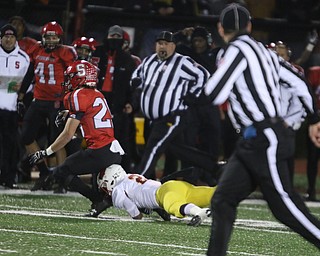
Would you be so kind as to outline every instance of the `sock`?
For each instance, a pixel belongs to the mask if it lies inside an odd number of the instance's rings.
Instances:
[[[102,199],[101,195],[84,183],[79,177],[75,176],[71,181],[68,186],[72,191],[76,191],[80,193],[82,195],[87,198],[92,202],[97,202],[102,201]]]
[[[199,215],[200,215],[202,209],[199,207],[191,203],[190,203],[186,205],[185,210],[185,214],[188,215],[194,216]]]

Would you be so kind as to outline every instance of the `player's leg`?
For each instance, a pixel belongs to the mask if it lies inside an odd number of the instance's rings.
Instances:
[[[26,149],[28,155],[32,154],[41,149],[40,148],[36,140],[39,134],[40,130],[43,126],[42,125],[44,122],[42,113],[43,109],[39,105],[37,101],[33,101],[27,111],[24,117],[22,126],[21,137],[21,142],[25,145]],[[36,165],[39,171],[39,178],[36,182],[34,186],[31,190],[34,191],[42,188],[43,182],[48,176],[49,172],[45,160],[39,161]]]
[[[137,173],[138,172],[148,178],[152,177],[154,173],[156,163],[162,153],[164,153],[170,142],[175,139],[176,136],[180,134],[183,128],[183,124],[184,120],[182,116],[173,116],[175,117],[165,118],[158,120],[153,123],[151,132],[148,138],[147,143],[144,150],[144,153],[137,169]]]
[[[225,255],[227,250],[229,240],[233,229],[233,225],[236,217],[237,207],[240,201],[244,199],[255,189],[255,185],[253,183],[252,178],[246,168],[234,153],[231,157],[225,167],[211,201],[211,209],[212,221],[211,232],[207,254],[208,255]]]

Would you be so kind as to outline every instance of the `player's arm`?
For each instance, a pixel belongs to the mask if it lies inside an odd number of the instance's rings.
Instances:
[[[32,82],[34,75],[34,67],[33,63],[30,63],[27,71],[25,75],[21,84],[20,91],[19,89],[18,96],[18,101],[23,99],[24,96]]]
[[[133,218],[131,219],[142,219],[143,215],[142,214],[139,210],[135,203],[129,198],[128,197],[123,189],[118,189],[117,186],[113,189],[112,194],[112,199],[114,207],[117,207],[115,208],[126,210],[128,214]]]
[[[52,151],[55,152],[63,148],[72,138],[76,132],[78,125],[79,127],[80,122],[78,119],[72,118],[68,118],[65,126],[64,129],[55,141],[50,146]]]

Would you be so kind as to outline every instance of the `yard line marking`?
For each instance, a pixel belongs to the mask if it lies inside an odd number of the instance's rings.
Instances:
[[[228,254],[244,255],[251,256],[269,256],[271,255],[259,254],[254,253],[256,254],[241,252],[237,252],[227,251]]]
[[[35,231],[17,230],[0,229],[0,231],[7,232],[15,233],[32,234],[50,236],[55,237],[62,237],[79,239],[90,240],[96,240],[112,242],[121,242],[135,244],[150,245],[154,246],[169,247],[182,249],[186,249],[200,251],[207,251],[207,249],[198,248],[183,246],[171,244],[163,244],[147,242],[143,242],[128,240],[115,239],[99,238],[87,237],[71,235],[63,234],[51,233]],[[257,254],[253,254],[242,252],[238,252],[228,251],[228,253],[233,254],[239,255],[258,256],[269,256],[267,255]],[[108,254],[107,252],[82,251],[85,252],[99,254]],[[180,252],[179,253],[179,254],[188,255],[192,255],[196,256],[200,254],[188,254]],[[127,255],[125,254],[111,254],[109,253],[109,255]]]
[[[79,239],[90,240],[94,240],[112,242],[121,242],[135,244],[150,245],[154,246],[167,247],[183,249],[187,249],[199,251],[205,251],[206,249],[191,247],[172,244],[163,244],[148,242],[143,242],[130,240],[114,239],[103,238],[87,237],[72,235],[53,233],[42,232],[36,231],[20,230],[0,229],[0,231],[7,232],[16,233],[31,234],[48,236],[55,237],[62,237]]]
[[[127,254],[123,254],[110,252],[108,252],[94,251],[88,250],[77,250],[78,252],[85,253],[94,254],[109,255],[116,255],[123,256],[127,256]]]
[[[276,233],[285,234],[294,235],[298,234],[290,230],[286,231],[280,230],[282,231],[278,230],[273,230],[263,229],[252,227],[245,227],[237,226],[237,228],[245,230],[249,230],[262,231],[272,233]]]
[[[19,251],[9,250],[0,249],[0,254],[1,252],[10,253],[19,253],[17,252]]]
[[[110,215],[106,216],[107,215],[99,217],[100,218],[85,217],[82,215],[70,215],[70,213],[64,213],[60,212],[54,213],[41,212],[37,212],[22,210],[0,210],[0,213],[7,214],[28,215],[32,216],[47,217],[61,218],[76,219],[82,219],[96,221],[114,221],[145,222],[155,222],[155,220],[147,217],[141,220],[133,220],[131,217],[117,216]],[[235,222],[235,228],[245,228],[249,230],[255,228],[259,228],[260,231],[270,232],[270,228],[278,229],[273,232],[288,234],[287,233],[290,229],[284,225],[278,222],[273,221],[269,221],[246,219],[237,219]],[[190,221],[191,217],[187,217],[182,219],[172,216],[172,221],[182,222],[186,222]],[[211,219],[206,219],[202,225],[211,225]]]
[[[67,213],[65,214],[61,212],[59,212],[56,214],[52,213],[40,212],[35,212],[23,210],[0,210],[0,213],[8,214],[25,215],[35,216],[44,217],[68,218],[73,219],[79,219],[97,221],[104,221],[108,220],[113,221],[120,220],[120,221],[141,222],[154,222],[154,220],[150,218],[150,219],[146,218],[141,220],[135,220],[130,217],[110,216],[112,215],[98,217],[98,218],[89,217],[85,217],[83,214],[79,215],[69,215],[72,213]]]

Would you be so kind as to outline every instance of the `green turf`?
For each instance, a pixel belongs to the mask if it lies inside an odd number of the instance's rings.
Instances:
[[[63,196],[34,194],[30,193],[19,195],[0,194],[0,255],[38,255],[42,256],[81,255],[130,255],[134,256],[147,255],[205,255],[209,237],[210,223],[206,222],[201,226],[196,228],[187,226],[185,220],[179,220],[175,219],[171,222],[164,222],[154,213],[141,221],[132,221],[125,212],[117,209],[109,209],[98,219],[92,219],[83,217],[89,206],[89,202],[85,199],[70,193]],[[276,222],[264,203],[241,204],[232,238],[230,242],[229,255],[273,255],[280,256],[284,255],[299,256],[320,255],[316,248],[284,226]],[[320,205],[316,204],[309,208],[319,219],[320,213]]]

